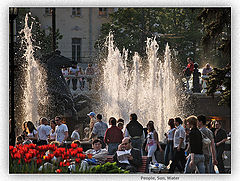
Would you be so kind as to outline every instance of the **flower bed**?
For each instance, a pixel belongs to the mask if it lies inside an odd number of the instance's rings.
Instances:
[[[81,161],[85,159],[91,159],[93,155],[89,154],[84,154],[82,148],[76,145],[78,144],[72,143],[70,149],[54,146],[56,145],[50,145],[36,146],[35,144],[23,145],[18,145],[15,147],[9,145],[9,173],[67,173],[83,173],[80,169]],[[88,170],[84,172],[85,173],[129,173],[117,167],[115,163],[107,163],[103,165],[99,165]],[[74,166],[74,170],[70,169]]]

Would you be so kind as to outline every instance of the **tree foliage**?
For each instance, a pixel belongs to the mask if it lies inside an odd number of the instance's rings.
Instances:
[[[186,63],[186,57],[191,56],[198,60],[201,55],[199,46],[202,35],[201,31],[201,23],[197,21],[197,16],[201,9],[195,8],[119,8],[117,11],[110,15],[110,22],[103,24],[101,30],[101,34],[98,40],[95,45],[95,47],[102,51],[104,48],[104,43],[107,35],[111,32],[113,33],[116,46],[121,50],[124,48],[129,50],[131,56],[137,51],[143,58],[146,54],[145,50],[147,38],[155,37],[159,44],[159,54],[162,55],[165,49],[166,43],[168,43],[172,49],[174,49],[178,52],[178,56],[184,66]]]
[[[204,26],[205,34],[202,39],[202,42],[205,48],[205,51],[214,57],[218,56],[221,59],[220,64],[226,67],[220,68],[214,68],[214,71],[210,75],[208,81],[207,94],[213,96],[216,91],[221,91],[221,99],[219,104],[227,104],[230,108],[231,104],[231,65],[230,67],[231,59],[231,8],[205,8],[201,13],[198,18]]]

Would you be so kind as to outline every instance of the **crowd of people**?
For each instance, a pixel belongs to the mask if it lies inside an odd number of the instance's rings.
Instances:
[[[68,75],[74,75],[74,76],[73,80],[72,78],[73,90],[76,90],[77,88],[77,81],[81,82],[80,83],[80,90],[84,90],[86,82],[88,83],[88,89],[90,90],[92,89],[92,85],[93,79],[94,78],[90,77],[96,73],[96,71],[93,67],[92,64],[89,63],[87,67],[84,72],[81,66],[77,65],[75,65],[71,67],[62,69],[62,73],[66,80],[69,85],[70,83],[70,81]]]
[[[195,93],[201,93],[199,92],[205,93],[206,91],[206,78],[208,78],[209,72],[210,74],[213,70],[213,69],[208,62],[202,70],[202,73],[199,72],[199,66],[197,62],[194,63],[192,58],[190,57],[188,57],[187,60],[188,63],[186,68],[183,71],[184,75],[186,79],[186,90],[189,91],[190,91],[190,87],[189,82],[192,75],[192,92]],[[200,76],[202,79],[202,81],[200,81]]]
[[[146,168],[145,172],[149,173],[148,164],[157,164],[156,153],[158,150],[164,154],[164,165],[169,168],[169,173],[175,173],[177,168],[180,173],[216,173],[214,168],[218,168],[219,173],[225,173],[224,169],[223,156],[225,143],[227,140],[226,130],[222,129],[220,121],[215,121],[215,125],[207,124],[207,118],[203,115],[197,116],[191,116],[182,121],[181,117],[172,118],[168,120],[169,130],[164,134],[167,141],[164,150],[160,143],[158,133],[154,126],[154,121],[149,121],[144,129],[136,114],[130,114],[130,120],[128,124],[124,125],[125,120],[112,117],[109,118],[109,125],[103,121],[103,115],[90,112],[88,115],[90,119],[90,125],[84,129],[85,136],[84,140],[92,142],[92,148],[86,151],[86,153],[92,153],[94,160],[94,164],[89,163],[89,161],[83,160],[81,164],[81,169],[86,169],[106,161],[108,155],[112,155],[118,166],[135,173],[142,163],[142,156],[147,156]],[[57,116],[50,121],[44,117],[40,118],[37,129],[31,121],[24,122],[22,125],[22,134],[16,137],[16,144],[26,144],[33,143],[39,145],[53,144],[58,143],[59,146],[64,146],[65,141],[70,140],[81,146],[79,131],[81,131],[77,125],[69,138],[68,126],[62,122],[62,116]],[[125,159],[122,158],[124,153]]]

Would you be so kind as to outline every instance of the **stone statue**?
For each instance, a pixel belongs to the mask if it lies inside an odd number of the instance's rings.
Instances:
[[[44,81],[46,81],[46,89],[44,97],[47,96],[47,104],[39,104],[39,114],[44,116],[46,117],[47,116],[52,118],[57,115],[68,115],[68,117],[76,117],[76,112],[72,94],[71,93],[69,88],[64,77],[63,76],[61,69],[66,67],[70,67],[77,64],[77,62],[73,61],[72,61],[68,58],[62,56],[60,51],[55,51],[55,52],[45,56],[41,61],[40,63],[46,74],[46,77]]]

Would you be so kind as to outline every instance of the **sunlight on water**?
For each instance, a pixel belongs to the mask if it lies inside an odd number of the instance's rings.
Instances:
[[[142,58],[136,52],[132,60],[133,64],[130,69],[127,65],[128,54],[124,49],[122,55],[119,50],[114,46],[113,35],[109,35],[108,42],[108,55],[103,68],[103,78],[102,83],[103,85],[101,93],[101,109],[107,119],[113,116],[117,118],[123,118],[127,123],[129,120],[129,115],[132,113],[137,113],[139,122],[145,127],[149,120],[153,120],[155,123],[155,127],[160,135],[160,139],[163,138],[163,134],[168,128],[167,122],[169,118],[175,117],[179,115],[178,106],[178,99],[177,95],[176,81],[173,75],[171,67],[171,56],[169,46],[166,45],[164,60],[160,62],[157,52],[159,47],[155,39],[148,38],[146,48],[147,57],[144,66],[141,62]]]

